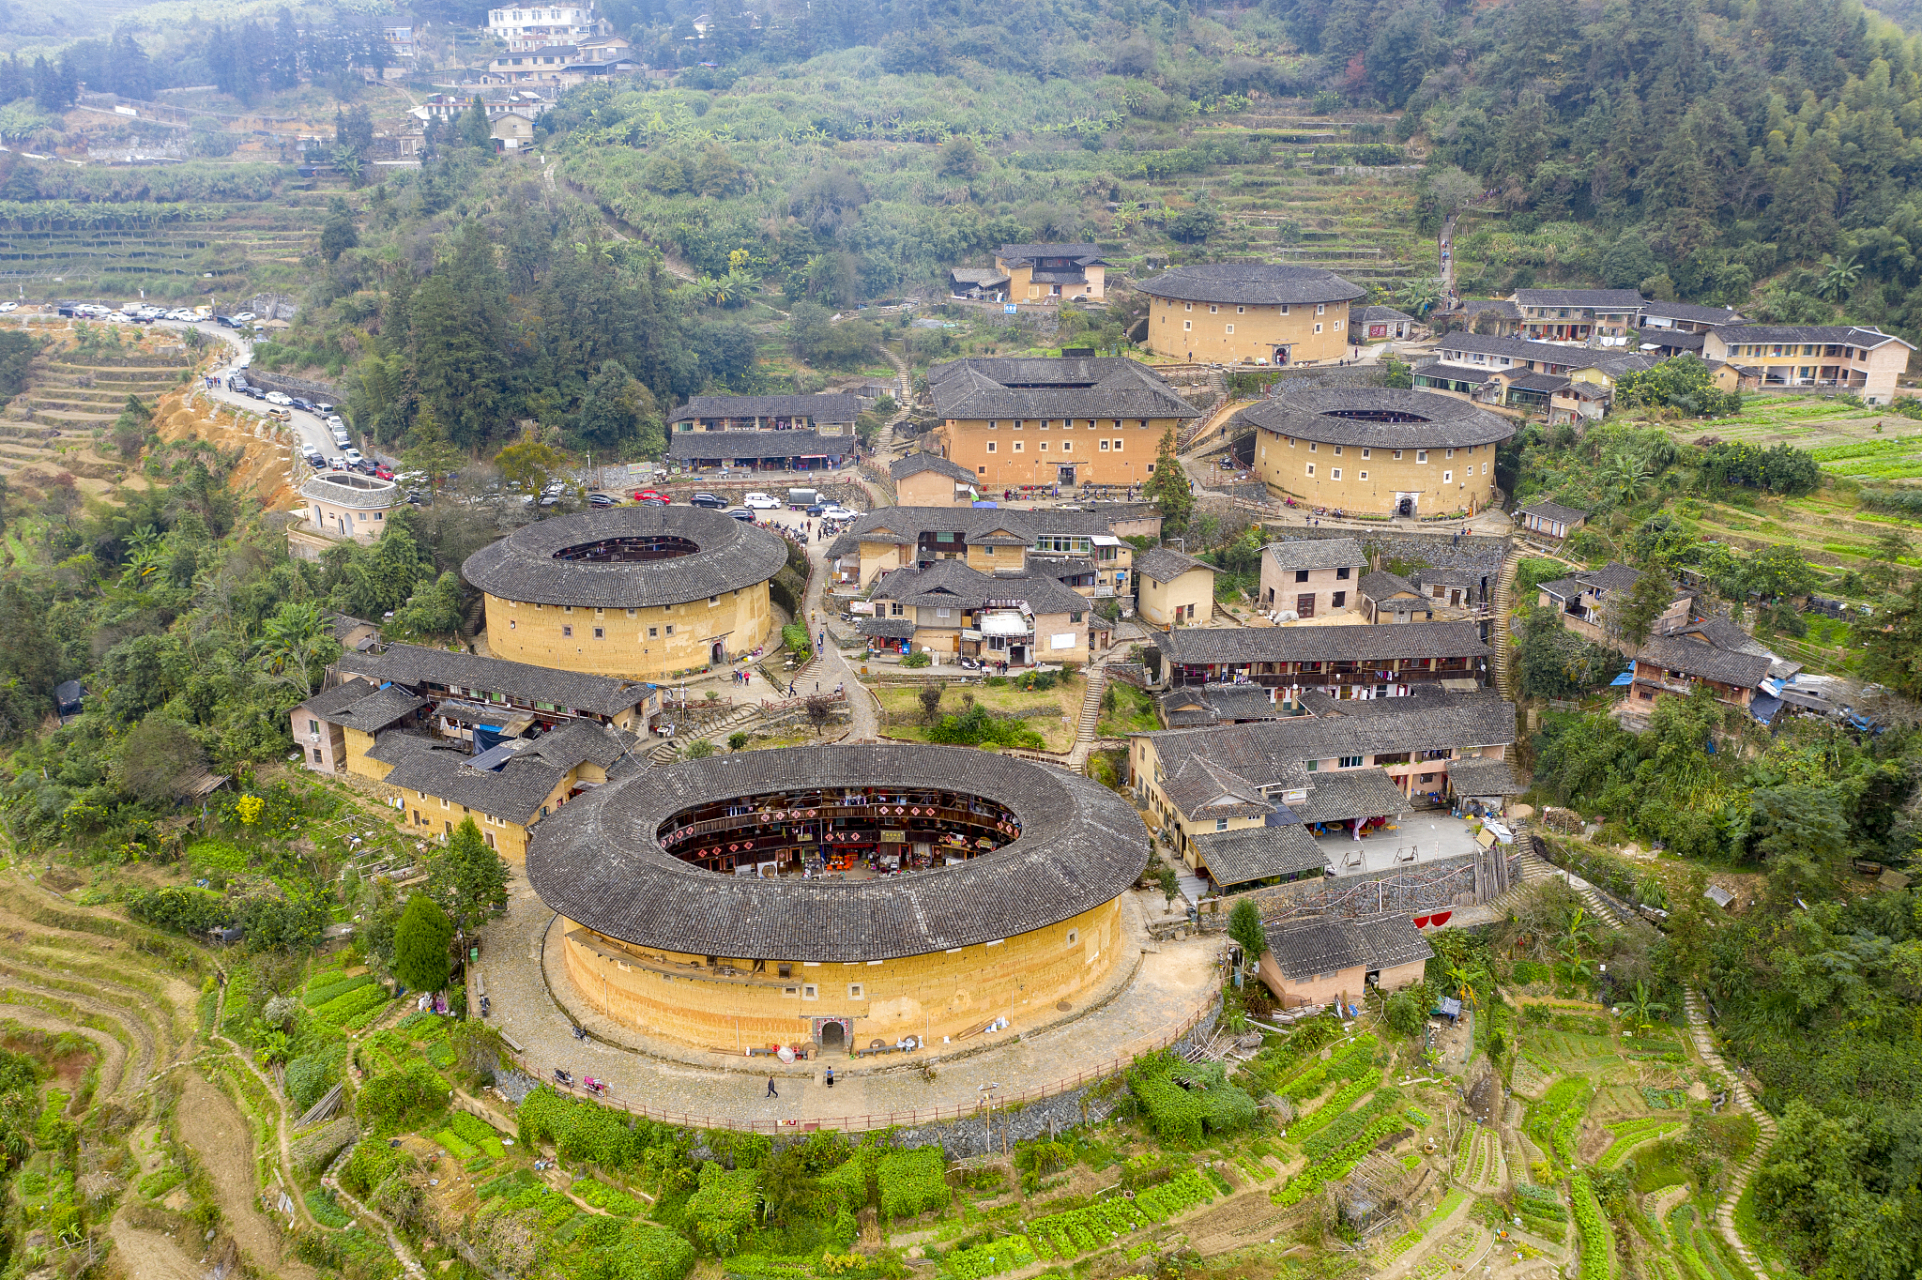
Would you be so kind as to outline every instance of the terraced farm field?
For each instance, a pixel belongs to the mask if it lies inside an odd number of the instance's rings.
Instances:
[[[146,226],[120,228],[0,225],[0,285],[23,285],[29,295],[113,299],[137,296],[143,288],[152,297],[179,299],[234,292],[294,280],[301,256],[314,247],[325,200],[309,205],[302,196],[289,203],[198,204],[181,209],[182,216]]]
[[[179,342],[146,342],[139,346],[84,349],[69,345],[66,334],[55,334],[55,345],[36,359],[28,388],[0,411],[0,472],[18,487],[40,488],[62,472],[72,475],[85,490],[100,494],[129,470],[100,434],[110,428],[131,394],[151,406],[180,383],[194,357]]]

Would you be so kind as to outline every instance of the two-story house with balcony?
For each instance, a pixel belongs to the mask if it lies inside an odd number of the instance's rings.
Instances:
[[[1258,589],[1261,610],[1289,622],[1329,621],[1332,617],[1349,614],[1359,607],[1358,585],[1361,577],[1368,572],[1368,558],[1354,538],[1285,540],[1263,548]]]
[[[488,34],[511,50],[526,50],[554,46],[574,46],[584,39],[612,35],[612,24],[600,15],[594,5],[572,2],[560,4],[512,6],[488,10]]]
[[[1600,569],[1580,571],[1568,577],[1541,583],[1538,588],[1538,606],[1557,610],[1564,628],[1594,643],[1612,646],[1625,654],[1632,654],[1633,646],[1618,635],[1608,615],[1617,603],[1627,598],[1642,573],[1632,567],[1611,561]],[[1672,602],[1656,620],[1652,629],[1657,632],[1667,630],[1688,620],[1695,593],[1679,590]]]
[[[1704,347],[1704,336],[1714,328],[1746,323],[1745,317],[1732,309],[1685,303],[1650,300],[1643,303],[1637,324],[1640,331],[1640,347],[1644,351],[1662,358],[1688,353],[1701,357]]]
[[[1061,571],[1083,595],[1096,600],[1132,594],[1133,547],[1113,530],[1122,522],[1132,531],[1135,519],[1128,508],[1117,508],[1113,517],[1099,510],[900,506],[882,508],[862,515],[828,547],[830,582],[839,590],[864,590],[885,573],[904,567],[925,567],[941,561],[958,561],[983,574],[1029,569],[1030,557],[1049,557],[1048,571]]]
[[[1017,303],[1101,302],[1105,300],[1105,263],[1097,245],[1084,244],[1005,244],[995,250],[995,274],[1006,278],[992,285],[1009,301]]]
[[[1341,626],[1210,628],[1179,628],[1154,637],[1167,684],[1184,685],[1244,682],[1286,689],[1289,700],[1298,700],[1301,691],[1318,691],[1340,700],[1406,696],[1419,685],[1435,684],[1451,691],[1472,691],[1485,684],[1491,652],[1476,621],[1438,621],[1389,626]]]
[[[1550,289],[1519,289],[1510,297],[1521,312],[1521,333],[1524,338],[1571,342],[1598,341],[1604,345],[1625,345],[1645,302],[1638,291],[1625,289]]]
[[[1891,402],[1914,348],[1904,340],[1871,328],[1851,326],[1801,326],[1731,325],[1711,329],[1704,336],[1702,357],[1736,366],[1743,390],[1785,391],[1797,388],[1828,388],[1855,393],[1871,405]]]
[[[1680,635],[1659,635],[1651,638],[1634,657],[1632,680],[1624,711],[1635,718],[1646,718],[1662,696],[1690,696],[1698,686],[1706,686],[1726,705],[1747,710],[1760,684],[1770,675],[1771,659],[1767,656],[1722,648]]]
[[[1108,627],[1094,615],[1091,600],[1045,574],[1024,569],[1003,569],[987,575],[958,560],[943,559],[926,566],[896,569],[882,577],[872,593],[874,616],[859,620],[858,629],[869,637],[871,649],[904,653],[926,652],[945,662],[966,656],[1015,667],[1057,663],[1086,664],[1105,644]]]
[[[855,427],[861,408],[859,396],[829,393],[811,395],[693,396],[668,418],[668,459],[693,467],[736,466],[749,469],[806,470],[838,466],[857,449]]]

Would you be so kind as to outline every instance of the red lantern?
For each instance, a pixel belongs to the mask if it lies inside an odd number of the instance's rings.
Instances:
[[[1413,923],[1418,928],[1426,927],[1430,921],[1430,917],[1426,915],[1413,917]]]
[[[1431,922],[1434,927],[1440,927],[1446,924],[1452,916],[1452,911],[1445,911],[1434,914],[1431,918]]]

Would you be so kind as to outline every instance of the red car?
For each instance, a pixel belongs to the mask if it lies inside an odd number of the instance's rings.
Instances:
[[[377,465],[374,473],[377,478],[384,480],[394,480],[395,474],[389,467]]]
[[[655,501],[665,505],[671,503],[671,495],[650,489],[644,489],[633,493],[633,500],[637,502],[646,502]]]

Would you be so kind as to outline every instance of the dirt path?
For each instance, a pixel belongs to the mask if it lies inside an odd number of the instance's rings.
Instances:
[[[33,1006],[0,1002],[0,1019],[9,1019],[24,1026],[55,1033],[71,1032],[84,1037],[94,1043],[101,1056],[100,1085],[97,1092],[98,1097],[111,1096],[118,1091],[123,1079],[127,1057],[125,1047],[105,1032],[70,1021]]]
[[[177,1114],[193,1121],[181,1125],[181,1138],[195,1150],[213,1181],[227,1225],[257,1268],[288,1280],[317,1280],[315,1271],[302,1262],[282,1256],[281,1239],[260,1208],[251,1126],[222,1091],[196,1072],[183,1073],[183,1089]]]
[[[284,1182],[290,1188],[299,1185],[292,1175],[293,1165],[289,1132],[290,1117],[288,1100],[282,1091],[252,1060],[240,1046],[217,1030],[223,1021],[227,988],[222,985],[216,1009],[213,1037],[231,1048],[241,1064],[255,1076],[270,1097],[279,1099],[275,1121],[279,1155],[277,1167]],[[317,1225],[304,1199],[296,1197],[295,1202],[299,1218],[310,1228]]]
[[[196,1264],[178,1240],[166,1234],[132,1227],[117,1215],[110,1225],[108,1234],[114,1245],[115,1257],[131,1280],[204,1280],[204,1268]]]

